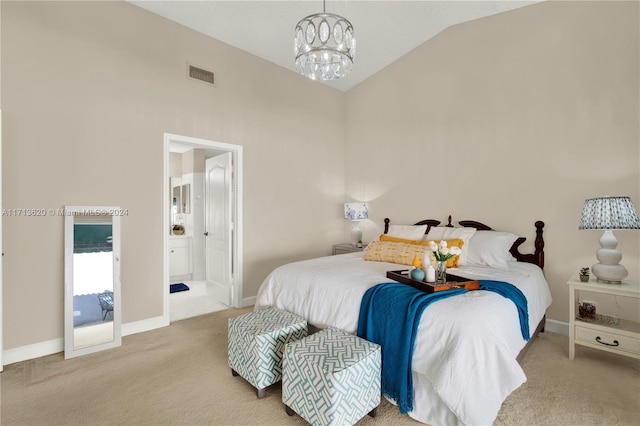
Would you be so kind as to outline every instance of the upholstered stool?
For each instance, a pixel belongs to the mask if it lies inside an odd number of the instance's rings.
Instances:
[[[229,319],[228,326],[228,362],[234,376],[240,375],[257,389],[258,398],[264,397],[266,393],[265,388],[281,380],[282,376],[282,360],[284,348],[287,343],[303,338],[308,334],[307,322],[303,317],[275,308],[271,308],[253,312]]]
[[[313,425],[338,425],[353,424],[368,414],[374,418],[381,396],[381,346],[335,328],[329,328],[318,332],[298,341],[286,345],[283,362],[282,395],[287,414],[292,415],[296,413]]]

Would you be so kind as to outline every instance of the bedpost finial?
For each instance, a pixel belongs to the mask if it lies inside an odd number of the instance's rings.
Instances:
[[[450,214],[448,217],[448,222],[446,226],[447,227],[453,227],[452,222],[452,217]]]
[[[537,263],[540,268],[544,268],[544,241],[542,236],[545,223],[542,221],[535,221],[536,233],[536,239],[534,243],[535,251],[534,257],[536,257]]]

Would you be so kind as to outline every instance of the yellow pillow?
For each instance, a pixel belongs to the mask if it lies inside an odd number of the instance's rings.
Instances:
[[[424,241],[420,240],[413,240],[390,236],[386,234],[381,234],[379,240],[382,241],[398,242],[403,243],[417,244],[424,245]],[[426,245],[428,246],[428,242]]]
[[[422,258],[426,250],[430,250],[429,245],[430,241],[420,241],[406,240],[394,237],[390,237],[382,234],[379,241],[374,241],[370,243],[365,252],[364,256],[364,260],[373,261],[377,261],[407,265],[412,265],[413,260],[416,255]],[[463,242],[460,238],[459,239],[447,240],[448,247],[456,246],[462,248]],[[447,261],[447,267],[457,267],[459,256],[457,255]],[[439,244],[441,240],[432,240]],[[432,260],[436,259],[432,255]]]

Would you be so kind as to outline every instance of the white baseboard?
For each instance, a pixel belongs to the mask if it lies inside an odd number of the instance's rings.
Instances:
[[[10,349],[4,350],[2,356],[2,361],[4,365],[12,364],[18,362],[36,358],[64,351],[64,338],[59,338],[43,342],[32,344]]]
[[[545,330],[556,333],[561,334],[568,336],[569,334],[569,325],[567,322],[550,319],[547,319],[545,325]]]
[[[156,317],[138,321],[126,323],[122,325],[122,336],[126,336],[153,330],[159,328],[165,327],[170,325],[170,323],[164,315]]]
[[[252,296],[254,297],[250,297],[242,299],[240,307],[242,308],[250,306],[255,305],[256,297],[257,296]]]
[[[57,353],[64,351],[64,338],[60,338],[10,349],[2,351],[2,361],[4,365],[7,365]],[[122,324],[122,336],[126,336],[139,333],[144,332],[163,327],[168,326],[169,322],[162,316],[153,318]]]

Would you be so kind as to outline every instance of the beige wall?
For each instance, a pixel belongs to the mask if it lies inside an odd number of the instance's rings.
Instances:
[[[178,153],[172,152],[169,157],[169,177],[182,177],[182,154]]]
[[[205,157],[203,149],[191,149],[182,154],[182,174],[195,173],[204,173],[205,169]]]
[[[545,221],[546,274],[554,300],[547,317],[563,321],[568,321],[568,291],[565,283],[581,266],[594,264],[601,231],[578,231],[581,209],[586,198],[607,195],[629,195],[640,209],[639,60],[638,2],[548,2],[451,27],[347,93],[347,197],[370,202],[371,220],[365,223],[365,240],[374,237],[385,215],[397,223],[409,223],[425,218],[445,219],[450,213],[455,220],[474,219],[533,239],[536,219]],[[640,280],[640,231],[620,231],[616,233],[630,279]],[[637,304],[618,298],[619,312],[613,300],[603,301],[611,312],[638,316]]]
[[[68,204],[114,204],[130,210],[122,222],[123,321],[130,322],[162,315],[162,195],[166,188],[162,167],[164,131],[244,146],[245,298],[253,295],[271,268],[292,260],[328,254],[331,244],[346,239],[341,203],[346,200],[370,201],[371,219],[363,223],[366,241],[375,236],[385,215],[404,224],[426,217],[479,220],[532,238],[534,220],[546,221],[547,276],[555,299],[549,318],[567,321],[566,278],[594,260],[600,232],[576,230],[584,198],[609,194],[628,194],[640,208],[638,3],[549,2],[451,27],[345,95],[125,3],[68,2],[1,2],[3,146],[3,208],[55,208]],[[3,217],[5,349],[61,338],[63,326],[63,218]],[[640,232],[617,232],[630,278],[640,279]],[[216,71],[216,89],[185,78],[186,61]]]
[[[56,208],[66,205],[117,205],[130,211],[122,220],[122,283],[123,323],[161,316],[163,307],[162,244],[163,233],[163,194],[168,185],[163,180],[163,138],[164,132],[240,145],[244,147],[244,296],[254,296],[264,277],[276,266],[292,260],[330,254],[331,244],[342,239],[341,204],[344,200],[344,94],[123,2],[1,2],[2,25],[3,193],[4,208]],[[4,271],[4,350],[63,337],[63,217],[3,217]],[[216,71],[216,88],[186,78],[187,61]]]

